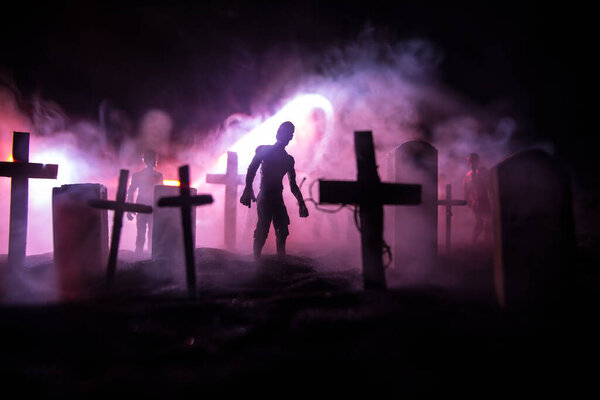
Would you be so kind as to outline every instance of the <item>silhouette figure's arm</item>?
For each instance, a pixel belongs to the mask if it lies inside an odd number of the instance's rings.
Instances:
[[[248,168],[248,169],[246,177],[246,189],[250,188],[251,190],[252,188],[253,182],[257,171],[262,161],[262,157],[257,153],[254,157]]]
[[[304,201],[303,196],[297,184],[296,179],[296,174],[294,166],[294,162],[292,158],[291,168],[288,171],[288,175],[290,186],[290,190],[297,200],[299,204],[299,213],[300,217],[304,218],[308,216],[308,210],[306,206]]]
[[[135,191],[138,189],[138,185],[136,181],[135,176],[132,176],[131,182],[127,193],[127,197],[126,201],[129,202],[133,202],[134,198]]]
[[[252,185],[257,171],[262,161],[262,156],[258,149],[253,159],[248,168],[246,176],[246,182],[245,186],[244,191],[240,199],[240,203],[250,208],[252,201],[256,201],[254,194]]]

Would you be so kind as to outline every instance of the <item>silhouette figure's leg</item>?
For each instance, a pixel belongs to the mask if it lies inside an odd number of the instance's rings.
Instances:
[[[259,222],[258,220],[257,226],[254,232],[254,246],[253,250],[254,256],[257,260],[261,256],[262,250],[266,241],[268,234],[270,222],[270,218],[267,217],[263,218],[259,217]]]
[[[473,230],[472,243],[475,244],[483,229],[483,219],[480,213],[476,212],[475,214],[476,222]]]
[[[484,239],[487,245],[492,243],[492,228],[491,215],[486,215],[483,224]]]
[[[254,249],[253,247],[254,256],[257,260],[260,257],[262,250],[267,238],[271,222],[272,216],[271,211],[266,203],[259,194],[259,197],[257,201],[257,208],[258,220],[256,228],[254,232]]]
[[[279,257],[282,257],[286,255],[285,245],[286,241],[286,237],[276,236],[276,239],[277,253]]]
[[[149,252],[151,253],[152,251],[152,244],[153,226],[153,222],[152,215],[148,213],[147,218],[148,233],[147,242],[147,247]]]
[[[275,231],[276,237],[277,253],[280,258],[286,255],[285,245],[287,237],[289,234],[288,226],[290,222],[289,216],[286,209],[282,198],[273,213],[273,223]]]
[[[146,232],[146,227],[144,215],[140,214],[136,214],[136,225],[137,229],[136,242],[135,252],[139,254],[142,253],[144,245]]]
[[[489,201],[486,201],[483,205],[481,212],[482,226],[484,241],[487,245],[492,243],[492,218],[491,205]]]

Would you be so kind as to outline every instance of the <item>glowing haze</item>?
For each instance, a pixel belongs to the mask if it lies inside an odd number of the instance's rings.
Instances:
[[[281,122],[289,120],[296,125],[296,134],[286,150],[295,157],[298,182],[307,181],[301,188],[305,197],[318,196],[308,192],[309,184],[319,178],[354,179],[356,175],[352,133],[356,130],[373,130],[380,175],[386,180],[387,156],[392,149],[408,140],[425,138],[439,148],[440,187],[447,182],[455,185],[455,195],[460,195],[460,182],[467,168],[464,157],[471,152],[480,152],[483,165],[491,166],[508,154],[511,136],[518,127],[518,122],[498,108],[492,110],[476,104],[439,84],[436,78],[437,67],[444,54],[427,42],[417,39],[393,43],[383,42],[367,32],[353,45],[332,49],[327,60],[303,54],[287,54],[272,73],[272,79],[252,101],[252,112],[232,115],[211,131],[202,131],[193,127],[179,127],[183,141],[173,139],[174,122],[166,110],[150,109],[134,125],[138,128],[133,136],[119,135],[118,146],[108,140],[109,130],[119,133],[118,127],[133,125],[104,103],[100,107],[100,121],[71,118],[51,101],[35,98],[32,112],[19,109],[17,89],[0,86],[0,159],[10,159],[12,131],[32,132],[30,161],[60,164],[57,181],[30,180],[28,254],[52,252],[51,196],[52,187],[81,182],[101,183],[107,186],[109,199],[114,199],[119,169],[126,168],[132,173],[143,168],[141,153],[150,146],[158,153],[158,170],[164,174],[165,184],[176,184],[178,166],[190,163],[192,183],[199,193],[212,193],[216,200],[213,205],[199,208],[197,214],[197,246],[222,247],[224,187],[205,183],[205,174],[225,172],[227,150],[238,152],[240,173],[244,174],[257,146],[274,143],[276,130]],[[349,212],[345,210],[337,214],[321,214],[309,203],[310,218],[300,221],[296,202],[285,183],[284,194],[291,220],[289,252],[328,251],[334,248],[358,249],[357,235]],[[238,216],[238,251],[249,254],[256,215],[254,203],[250,211],[240,205]],[[10,179],[2,178],[0,182],[0,253],[7,252]],[[458,208],[455,212],[456,241],[466,240],[472,221],[469,211]],[[135,224],[125,221],[121,249],[134,249]],[[273,243],[270,237],[264,252],[272,251]]]
[[[305,124],[315,111],[321,111],[325,114],[325,118],[331,123],[333,120],[334,109],[328,99],[321,95],[317,94],[300,94],[282,107],[282,109],[235,142],[228,150],[237,152],[239,166],[244,170],[248,167],[254,155],[254,151],[259,145],[274,142],[274,132],[276,132],[280,124],[286,121],[294,121],[298,124]],[[314,129],[298,129],[295,136],[295,140],[289,147],[293,149],[295,144],[299,142],[312,142],[315,131]],[[223,153],[219,158],[214,168],[214,172],[225,172],[227,163],[227,153]]]

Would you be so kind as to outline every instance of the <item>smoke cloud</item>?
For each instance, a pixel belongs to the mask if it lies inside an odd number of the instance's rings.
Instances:
[[[310,184],[319,178],[355,180],[356,176],[353,134],[357,129],[373,131],[380,176],[387,180],[387,157],[395,147],[409,140],[422,139],[432,143],[439,150],[439,187],[452,182],[456,198],[461,198],[461,180],[467,170],[466,157],[471,152],[480,153],[483,166],[491,167],[514,150],[512,139],[520,122],[500,108],[477,104],[441,84],[438,74],[444,59],[443,50],[422,38],[392,41],[368,25],[355,42],[312,51],[298,45],[272,49],[256,56],[247,51],[242,59],[264,71],[258,82],[259,90],[252,93],[247,110],[230,115],[217,126],[206,128],[191,124],[182,126],[164,109],[150,109],[136,119],[107,100],[98,105],[98,119],[72,118],[56,103],[38,96],[24,103],[15,87],[4,79],[0,89],[0,157],[9,158],[13,130],[31,131],[31,162],[59,163],[59,175],[56,181],[30,181],[28,254],[52,252],[51,189],[57,185],[88,182],[107,185],[109,200],[115,197],[119,169],[126,168],[132,173],[143,168],[141,153],[149,147],[158,153],[158,169],[166,179],[177,179],[177,166],[190,163],[193,183],[200,193],[213,193],[215,204],[197,209],[197,247],[223,247],[223,206],[224,188],[204,183],[206,173],[224,173],[224,164],[218,162],[225,152],[251,132],[260,132],[252,145],[240,152],[240,173],[244,174],[257,144],[274,144],[278,112],[301,95],[317,95],[326,100],[331,107],[318,102],[298,113],[286,114],[296,126],[296,134],[287,151],[295,157],[298,179],[305,197],[319,200],[316,186]],[[310,218],[300,220],[296,201],[291,195],[286,181],[284,192],[291,221],[288,249],[290,253],[322,254],[359,251],[359,238],[351,211],[346,208],[335,214],[322,214],[309,203]],[[238,206],[238,251],[249,255],[256,216],[254,203],[251,210]],[[6,253],[8,240],[9,179],[0,179],[0,253]],[[455,242],[468,241],[473,218],[465,207],[457,207],[454,218]],[[135,224],[125,220],[120,249],[133,250],[135,241]],[[272,232],[264,252],[275,252]],[[202,115],[203,103],[194,106]],[[246,71],[241,65],[236,77]]]

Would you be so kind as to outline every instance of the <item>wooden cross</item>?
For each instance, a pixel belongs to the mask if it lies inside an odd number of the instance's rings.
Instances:
[[[45,179],[56,179],[59,165],[51,164],[29,163],[29,133],[23,132],[13,132],[13,143],[12,154],[13,162],[0,162],[0,176],[11,177],[11,194],[9,231],[8,265],[15,267],[21,267],[24,263],[26,250],[28,212],[28,179],[32,178]]]
[[[320,204],[357,204],[360,208],[360,218],[363,270],[364,289],[386,289],[385,275],[382,258],[383,242],[383,204],[402,205],[416,205],[421,203],[421,185],[411,184],[403,184],[381,183],[377,170],[372,135],[370,131],[354,132],[355,151],[357,158],[357,181],[319,181],[320,195]]]
[[[238,174],[238,160],[236,152],[227,151],[227,169],[225,175],[219,174],[207,174],[206,179],[206,183],[217,184],[221,184],[225,185],[224,229],[224,237],[225,247],[230,250],[235,249],[236,235],[236,225],[237,217],[236,213],[237,207],[237,186],[245,184],[245,175]]]
[[[171,197],[163,197],[158,200],[158,207],[180,207],[181,211],[184,246],[184,251],[186,262],[186,275],[189,298],[194,299],[196,295],[196,279],[194,253],[193,233],[191,227],[191,207],[213,203],[213,199],[211,195],[204,195],[190,196],[190,182],[189,165],[179,167],[180,195]]]
[[[467,201],[463,200],[452,200],[452,188],[451,184],[446,184],[446,199],[438,199],[438,206],[446,206],[446,237],[445,235],[446,243],[446,251],[448,255],[450,253],[451,243],[451,220],[453,215],[452,212],[452,206],[463,206],[467,205]]]
[[[110,286],[114,280],[119,244],[123,221],[123,215],[125,212],[144,213],[152,213],[152,207],[147,205],[131,203],[125,203],[129,172],[129,170],[120,170],[119,181],[116,198],[116,201],[102,200],[96,199],[87,201],[89,206],[101,209],[114,210],[114,215],[112,232],[107,269],[107,282]]]

